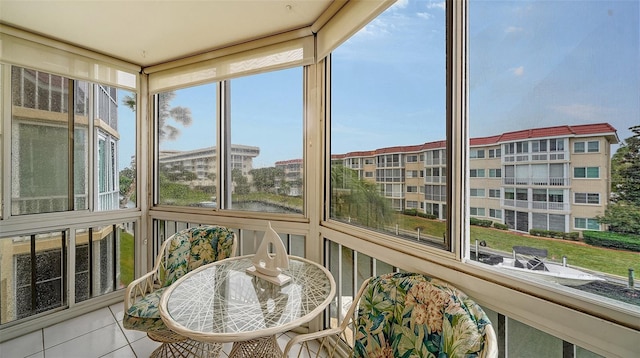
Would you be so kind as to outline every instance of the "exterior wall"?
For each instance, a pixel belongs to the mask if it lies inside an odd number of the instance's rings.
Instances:
[[[610,193],[610,146],[605,137],[591,137],[589,138],[578,138],[570,139],[571,163],[570,167],[571,187],[571,214],[570,227],[572,231],[579,231],[585,229],[575,227],[575,218],[586,218],[591,219],[604,214]],[[597,140],[599,144],[599,152],[591,153],[575,153],[575,144],[578,142],[584,143]],[[590,168],[596,167],[599,168],[599,173],[598,178],[577,178],[574,172],[576,168]],[[587,193],[591,194],[596,193],[599,195],[599,204],[580,203],[576,203],[576,193]]]

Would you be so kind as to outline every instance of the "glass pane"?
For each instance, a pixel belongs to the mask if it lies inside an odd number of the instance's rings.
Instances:
[[[161,93],[157,95],[158,107],[156,111],[158,149],[158,204],[187,206],[216,207],[216,188],[215,184],[217,173],[216,166],[217,158],[216,135],[216,83]]]
[[[66,263],[66,247],[67,243],[66,232],[52,232],[37,235],[0,238],[0,279],[2,283],[0,287],[0,323],[5,323],[17,320],[66,305],[65,287]]]
[[[136,173],[136,140],[137,136],[136,113],[136,94],[132,92],[119,89],[117,89],[116,95],[120,102],[117,107],[117,122],[118,136],[114,155],[117,161],[117,169],[119,176],[117,182],[119,193],[119,208],[132,208],[136,207],[137,200],[136,195],[137,186]]]
[[[510,357],[532,357],[562,357],[563,347],[563,340],[524,324],[516,320],[508,318],[507,329],[507,342],[519,342],[516,344],[508,344],[506,355]]]
[[[232,184],[231,204],[227,209],[250,211],[285,213],[302,213],[304,192],[303,183],[303,81],[301,68],[294,68],[235,79],[231,81],[231,156],[230,165]]]
[[[95,211],[117,210],[136,206],[135,156],[136,136],[136,100],[135,93],[101,85],[94,85],[96,97],[94,102],[96,150],[96,179],[97,201],[95,205]]]
[[[446,191],[445,74],[445,5],[422,1],[395,3],[331,54],[331,190],[330,217],[336,220],[444,248]],[[405,175],[409,171],[425,171],[425,177]],[[407,191],[409,186],[424,187],[424,193]],[[411,202],[421,203],[418,208],[409,207]],[[418,156],[418,161],[406,160]]]
[[[18,67],[12,67],[12,126],[13,130],[11,138],[13,150],[11,156],[12,183],[11,214],[17,215],[63,211],[69,210],[69,121],[67,108],[68,94],[68,80],[62,79],[53,82],[50,75]],[[62,106],[51,106],[52,103],[62,103]],[[41,87],[47,90],[35,90]]]
[[[76,302],[78,302],[123,288],[134,279],[134,223],[125,223],[124,224],[112,225],[87,229],[76,230]]]
[[[640,26],[640,3],[612,0],[581,2],[540,0],[536,1],[469,1],[469,88],[471,149],[503,147],[505,156],[495,161],[475,159],[469,161],[478,168],[499,165],[505,169],[502,183],[486,183],[505,190],[505,200],[486,202],[489,209],[504,210],[504,220],[492,218],[496,225],[506,224],[510,230],[502,231],[471,227],[471,237],[487,242],[486,257],[495,256],[486,262],[504,261],[495,269],[515,271],[514,245],[547,250],[536,255],[544,261],[546,271],[525,272],[531,280],[559,282],[558,289],[603,301],[608,305],[640,312],[640,298],[627,287],[630,268],[638,269],[637,253],[632,245],[640,231],[637,213],[640,209],[638,192],[637,169],[640,165],[638,119],[640,115],[640,69],[637,63],[640,53],[638,30]],[[509,200],[508,185],[516,188],[516,201]],[[469,187],[480,188],[482,181],[471,178]],[[602,247],[604,241],[612,242],[617,251]],[[516,181],[507,181],[514,166]],[[470,197],[470,206],[476,206],[478,198]],[[536,235],[517,235],[513,230]],[[522,352],[534,351],[526,344]],[[535,356],[555,355],[550,351]],[[547,272],[556,272],[553,280]],[[585,280],[568,280],[581,276]],[[543,189],[548,193],[545,203]],[[550,346],[540,342],[539,347]]]

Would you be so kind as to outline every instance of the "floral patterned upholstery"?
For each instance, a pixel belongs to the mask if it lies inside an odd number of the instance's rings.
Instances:
[[[491,323],[482,309],[464,293],[444,282],[414,273],[396,273],[385,275],[371,279],[359,302],[353,351],[353,357],[480,357],[484,348],[485,326]]]
[[[125,313],[123,319],[123,326],[128,329],[140,330],[145,332],[167,330],[160,316],[159,309],[159,302],[162,294],[166,288],[188,272],[201,266],[233,256],[235,248],[235,234],[227,228],[216,226],[203,226],[183,230],[175,234],[166,241],[157,259],[156,268],[146,276],[151,275],[153,282],[149,290],[145,290],[145,294],[135,299],[131,299],[132,303],[127,308],[125,303]],[[144,285],[150,278],[143,277],[129,284],[130,286],[139,285]],[[129,296],[131,290],[127,289],[127,296]]]

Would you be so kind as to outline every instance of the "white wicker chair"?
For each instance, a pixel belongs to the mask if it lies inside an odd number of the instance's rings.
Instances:
[[[161,248],[152,271],[135,280],[128,285],[125,292],[123,326],[128,329],[137,330],[146,332],[149,338],[163,344],[152,353],[151,357],[198,357],[217,356],[221,348],[220,344],[212,344],[191,340],[168,329],[160,317],[159,306],[160,297],[167,287],[189,271],[206,264],[236,255],[237,238],[234,232],[226,228],[218,226],[201,226],[183,230],[173,235],[164,242]]]
[[[447,283],[418,274],[406,273],[395,273],[368,279],[361,286],[343,320],[338,327],[296,336],[289,341],[283,352],[283,357],[323,357],[404,356],[421,357],[429,355],[436,356],[442,351],[450,357],[470,357],[493,358],[498,357],[497,341],[494,329],[482,309],[465,294]],[[457,316],[454,321],[464,325],[452,329],[449,319],[453,315]],[[293,353],[294,348],[299,350]]]

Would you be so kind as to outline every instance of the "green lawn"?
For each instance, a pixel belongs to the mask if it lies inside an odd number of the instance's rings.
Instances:
[[[134,278],[134,236],[124,231],[120,231],[120,284],[124,286],[128,285]]]
[[[624,278],[628,277],[628,269],[632,268],[636,271],[640,270],[640,253],[620,250],[615,250],[588,245],[582,242],[542,238],[501,230],[476,226],[471,226],[470,230],[472,243],[484,240],[489,248],[511,254],[513,246],[518,245],[548,249],[548,259],[561,262],[563,256],[567,256],[568,264],[592,270],[620,276]],[[445,231],[445,222],[398,214],[396,222],[402,229],[415,231],[417,227],[421,227],[421,233],[442,238]]]

